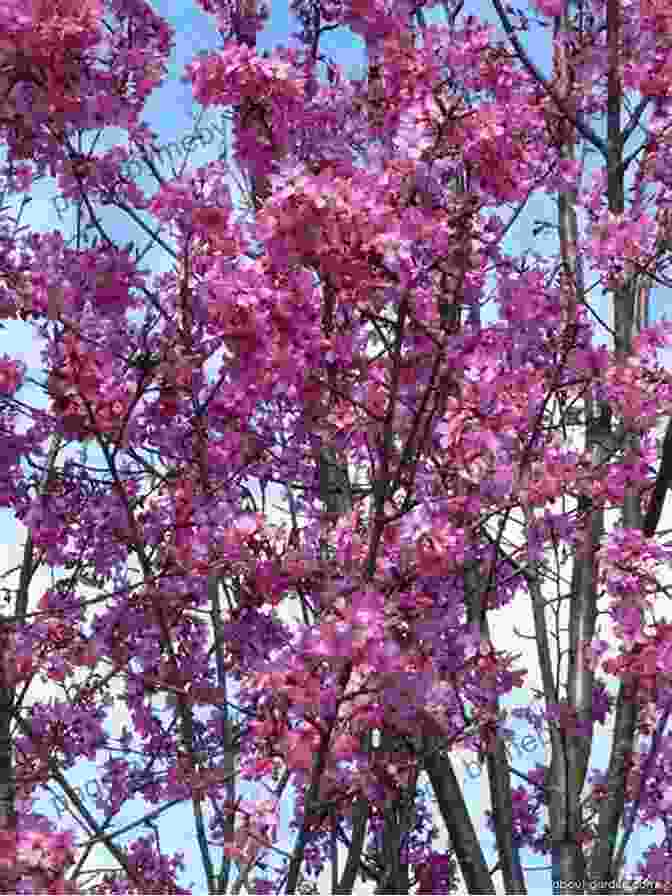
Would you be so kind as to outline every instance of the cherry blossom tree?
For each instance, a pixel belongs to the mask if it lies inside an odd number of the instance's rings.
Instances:
[[[670,257],[672,17],[656,0],[542,0],[522,11],[492,0],[496,26],[462,3],[295,0],[290,10],[300,29],[288,44],[263,53],[257,43],[271,12],[255,0],[199,0],[220,30],[221,48],[195,58],[185,73],[198,104],[230,111],[234,122],[233,156],[167,178],[147,150],[158,138],[141,119],[146,99],[165,77],[174,34],[146,0],[7,2],[0,11],[0,130],[4,142],[0,317],[24,321],[42,341],[44,407],[25,400],[26,366],[7,352],[0,362],[1,502],[29,532],[3,621],[0,687],[0,873],[4,890],[58,893],[181,893],[181,857],[162,848],[161,831],[176,804],[191,812],[208,893],[311,893],[324,873],[331,893],[449,893],[463,880],[469,893],[527,892],[523,849],[549,860],[557,893],[619,888],[625,871],[665,893],[672,875],[668,772],[672,625],[663,614],[671,549],[658,525],[672,473],[672,428],[656,446],[672,410],[672,380],[661,359],[671,326],[648,321],[652,295],[666,285]],[[15,210],[47,175],[78,211],[73,236],[30,230]],[[472,752],[488,778],[490,832],[480,832],[455,770],[456,752]],[[522,773],[506,750],[514,722],[546,731],[550,760]],[[351,78],[324,47],[328,33],[340,29],[364,41],[367,71]],[[498,640],[497,619],[524,608],[535,655]],[[57,824],[36,810],[36,799],[49,788],[67,796],[72,818]],[[67,775],[88,760],[98,768],[95,809],[76,791]],[[538,196],[558,206],[512,246],[510,238]],[[662,833],[642,855],[627,855],[634,830],[655,824]],[[122,215],[139,240],[119,246],[106,220],[108,210]],[[54,570],[53,585],[35,596],[30,584],[42,567]],[[149,249],[163,251],[171,270],[153,273],[145,261]],[[130,155],[145,161],[150,184],[127,176]],[[139,796],[145,808],[130,825],[119,823],[121,811]],[[108,852],[115,870],[88,867],[93,848]],[[126,141],[101,150],[97,136],[115,127]],[[593,746],[609,740],[607,765],[593,768]],[[119,738],[108,731],[115,710],[128,716]],[[231,194],[235,168],[245,181],[242,205]],[[509,707],[511,693],[525,686],[526,705]],[[536,58],[543,39],[553,55],[547,68]]]

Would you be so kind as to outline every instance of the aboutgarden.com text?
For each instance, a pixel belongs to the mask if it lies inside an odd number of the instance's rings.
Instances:
[[[553,885],[553,890],[574,891],[578,894],[589,893],[602,893],[616,892],[635,893],[658,892],[657,888],[661,882],[645,878],[628,878],[624,877],[610,881],[576,881],[554,880]],[[672,880],[662,882],[668,885],[672,882]]]

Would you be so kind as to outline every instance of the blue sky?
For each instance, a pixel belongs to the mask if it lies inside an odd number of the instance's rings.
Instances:
[[[162,0],[154,4],[158,12],[166,17],[176,30],[176,47],[166,82],[150,99],[147,105],[145,118],[158,133],[162,143],[178,140],[194,131],[194,112],[189,85],[180,82],[185,65],[200,51],[217,47],[219,39],[211,20],[191,3],[170,3]],[[167,851],[184,850],[187,861],[187,870],[180,881],[184,885],[194,884],[193,893],[207,892],[193,832],[193,820],[189,807],[177,807],[169,812],[160,827],[162,844]],[[69,235],[73,212],[60,213],[53,204],[54,184],[48,178],[36,188],[24,221],[39,230],[61,229]],[[19,322],[6,322],[6,329],[0,332],[1,352],[24,356],[32,375],[39,379],[40,363],[40,348],[30,327]],[[341,30],[327,35],[323,43],[324,48],[333,51],[347,74],[361,71],[365,58],[361,39]],[[555,208],[547,198],[536,197],[522,216],[508,240],[511,247],[530,245],[529,234],[535,218],[555,218]],[[270,23],[259,39],[261,49],[271,49],[279,43],[290,43],[289,34],[296,26],[287,19],[287,4],[274,3]],[[102,216],[112,235],[123,242],[138,238],[129,222],[119,214],[108,210]],[[465,776],[465,794],[470,805],[477,806],[483,799],[483,779]],[[549,71],[548,41],[530,38],[528,47],[536,61]],[[540,870],[529,877],[531,893],[550,893],[550,873]],[[81,786],[95,776],[95,767],[89,763],[84,763],[68,778],[73,784]],[[192,157],[193,164],[200,164],[214,157],[220,147],[214,144],[196,151]],[[167,269],[171,266],[166,255],[157,250],[147,257],[154,270]],[[16,530],[8,513],[1,518],[7,545],[14,543]],[[603,767],[607,758],[607,740],[603,737],[595,747],[594,761]],[[524,771],[543,759],[542,750],[520,757],[520,768]],[[211,109],[206,112],[200,125],[201,130],[220,120],[221,110]],[[138,804],[125,809],[114,827],[134,819],[138,813]],[[482,5],[470,8],[494,23],[496,18],[491,8]],[[38,391],[27,386],[21,397],[32,402],[36,402]],[[545,865],[538,856],[524,855],[524,865]],[[530,694],[521,690],[515,696],[517,706],[530,700]],[[642,841],[634,837],[628,855],[638,854]],[[51,816],[58,817],[48,800],[42,804]],[[111,133],[104,144],[110,146],[118,135]],[[537,246],[543,252],[544,242],[541,238]],[[93,801],[89,800],[86,805],[93,811]]]

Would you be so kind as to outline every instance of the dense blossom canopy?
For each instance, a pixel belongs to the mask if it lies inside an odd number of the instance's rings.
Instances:
[[[500,29],[450,3],[294,0],[291,10],[303,28],[288,45],[263,54],[256,44],[269,12],[253,2],[201,1],[223,37],[220,49],[194,58],[184,75],[200,105],[233,110],[233,156],[167,178],[147,158],[151,189],[125,175],[125,162],[157,139],[141,118],[145,100],[164,78],[175,35],[145,0],[5,0],[0,9],[1,107],[5,191],[19,201],[47,173],[65,199],[79,202],[78,238],[20,228],[7,205],[0,221],[0,317],[27,321],[42,339],[46,409],[25,403],[26,365],[6,353],[0,359],[0,500],[30,532],[15,600],[0,633],[0,880],[18,892],[180,893],[181,856],[164,854],[158,838],[134,830],[130,841],[106,835],[121,808],[136,795],[157,811],[180,800],[191,805],[209,891],[296,892],[347,851],[332,889],[350,893],[359,878],[376,882],[379,892],[450,893],[458,865],[470,892],[495,892],[450,763],[451,751],[470,750],[487,768],[500,872],[508,892],[525,892],[520,849],[551,856],[555,879],[615,880],[634,826],[668,821],[672,625],[658,613],[671,551],[657,525],[668,482],[656,472],[656,433],[672,411],[672,378],[660,359],[672,330],[641,315],[654,286],[667,286],[672,202],[672,18],[664,3],[647,0],[540,0],[527,13],[496,6]],[[507,714],[500,701],[530,680],[520,652],[499,644],[490,616],[526,596],[543,688],[537,710]],[[66,772],[85,759],[98,763],[97,816],[80,804],[81,831],[53,823],[33,809],[41,788],[54,783],[69,793]],[[504,746],[514,718],[546,726],[552,760],[514,781]],[[171,272],[153,274],[132,245],[116,246],[100,213],[105,206],[121,210],[172,258]],[[539,191],[558,201],[555,235],[513,252],[506,238],[530,198]],[[347,28],[366,43],[367,77],[352,79],[319,46],[323,32]],[[672,871],[669,834],[640,857],[635,871],[664,887]],[[544,74],[527,53],[523,36],[532,26],[553,34],[553,75]],[[79,863],[89,841],[103,842],[120,869],[85,881]],[[613,724],[613,752],[605,771],[587,767],[597,724]],[[30,580],[41,563],[64,573],[34,602],[27,601]],[[292,852],[279,850],[281,807],[292,785]],[[110,150],[77,138],[114,126],[128,138]],[[248,209],[238,208],[230,189],[233,162],[247,179]],[[105,727],[118,702],[127,708],[130,726],[119,741]],[[450,838],[439,848],[425,774]],[[551,630],[552,598],[568,607],[569,628]],[[59,698],[24,700],[32,682],[58,689]],[[596,296],[611,305],[613,326],[607,346]],[[609,621],[609,641],[600,636],[598,613]]]

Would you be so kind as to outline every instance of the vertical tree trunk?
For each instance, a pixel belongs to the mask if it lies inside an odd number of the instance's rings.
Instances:
[[[638,705],[635,699],[637,682],[622,680],[618,693],[612,745],[607,776],[607,793],[599,814],[597,842],[591,858],[589,874],[594,884],[605,884],[615,881],[614,855],[617,833],[623,818],[628,759],[635,747]],[[608,206],[612,214],[621,215],[625,206],[625,192],[621,119],[622,109],[622,87],[620,75],[620,51],[621,29],[620,0],[607,0],[608,94],[607,123],[608,156],[607,163]],[[614,346],[617,359],[624,361],[632,351],[632,341],[635,334],[635,312],[638,277],[633,275],[625,284],[613,290],[614,316]],[[640,529],[643,525],[639,495],[630,486],[626,491],[622,509],[622,527]],[[636,447],[638,435],[631,433],[626,435],[626,447]]]

